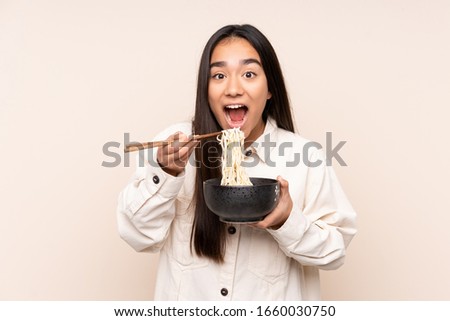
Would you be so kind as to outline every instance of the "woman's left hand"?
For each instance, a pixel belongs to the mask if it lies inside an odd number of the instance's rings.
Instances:
[[[276,208],[270,213],[261,221],[252,225],[255,227],[262,228],[278,229],[283,225],[289,216],[291,212],[293,207],[293,203],[291,197],[289,193],[289,186],[288,181],[284,180],[281,176],[278,176],[277,179],[280,183],[280,197],[279,202]]]

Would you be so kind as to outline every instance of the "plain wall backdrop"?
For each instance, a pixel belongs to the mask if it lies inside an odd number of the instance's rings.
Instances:
[[[347,141],[339,153],[348,166],[333,165],[346,193],[358,214],[358,234],[350,245],[346,262],[340,270],[322,272],[323,299],[332,300],[450,300],[449,168],[450,48],[450,1],[391,0],[243,1],[239,0],[163,1],[130,1],[108,0],[51,1],[0,0],[0,300],[152,300],[158,254],[137,253],[118,237],[116,221],[117,197],[134,172],[134,161],[127,168],[122,153],[120,166],[106,167],[101,163],[114,161],[102,151],[107,142],[120,142],[120,148],[110,150],[120,153],[126,132],[135,141],[147,141],[170,124],[191,119],[194,109],[197,70],[201,52],[210,35],[224,25],[232,23],[251,23],[265,33],[277,51],[285,76],[298,130],[304,137],[324,144],[327,131],[333,133],[333,145]]]

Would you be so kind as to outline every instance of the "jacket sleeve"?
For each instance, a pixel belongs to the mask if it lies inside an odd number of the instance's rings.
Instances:
[[[175,201],[184,183],[185,177],[185,172],[183,172],[176,177],[169,175],[160,168],[156,160],[156,155],[157,149],[147,149],[149,150],[140,151],[137,156],[137,169],[131,180],[121,192],[118,199],[117,216],[118,228],[120,236],[131,246],[137,251],[157,252],[161,249],[168,235],[171,224],[175,216]],[[168,128],[154,138],[157,140],[165,139],[171,134],[179,130],[185,132],[189,133],[190,129],[188,124],[181,125],[177,124]]]
[[[308,167],[305,190],[304,201],[297,201],[296,196],[291,194],[294,205],[293,209],[287,221],[278,230],[268,230],[279,244],[282,251],[288,256],[293,258],[303,265],[312,266],[327,270],[338,269],[344,262],[346,249],[356,232],[356,214],[344,193],[331,166],[327,166],[322,152],[318,150],[313,156]],[[310,166],[318,161],[322,162],[318,167]]]
[[[172,221],[175,216],[175,200],[180,190],[184,180],[184,175],[174,177],[164,172],[161,168],[156,165],[147,164],[145,167],[139,167],[131,181],[119,195],[117,214],[119,234],[125,241],[137,251],[143,251],[156,252],[160,250],[166,240]]]

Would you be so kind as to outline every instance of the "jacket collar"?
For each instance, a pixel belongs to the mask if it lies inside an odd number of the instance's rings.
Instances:
[[[273,118],[269,117],[266,122],[265,127],[263,134],[256,139],[246,150],[245,148],[244,155],[250,151],[254,154],[255,152],[262,162],[266,162],[267,157],[271,155],[275,148],[278,143],[278,127],[276,122]]]

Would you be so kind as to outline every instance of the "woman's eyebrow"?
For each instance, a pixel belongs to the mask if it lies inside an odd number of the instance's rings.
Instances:
[[[260,66],[261,66],[261,64],[257,59],[253,58],[248,58],[246,59],[240,60],[240,64],[243,65],[248,65],[254,63]],[[228,64],[224,61],[218,61],[210,64],[210,69],[214,67],[224,67]]]
[[[226,66],[226,62],[222,61],[216,61],[218,62],[214,62],[210,64],[210,69],[214,67],[222,67]]]
[[[245,59],[241,61],[241,64],[246,65],[250,64],[255,63],[260,66],[261,66],[261,64],[257,59],[253,58],[247,58],[249,59]]]

